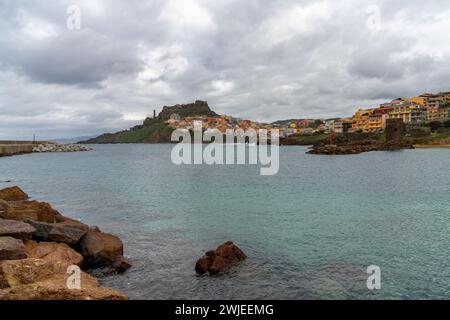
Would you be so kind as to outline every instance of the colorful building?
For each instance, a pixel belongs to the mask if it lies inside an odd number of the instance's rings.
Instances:
[[[334,133],[342,133],[344,132],[344,128],[343,121],[339,119],[340,120],[334,119],[336,120],[329,120],[325,121],[324,127],[325,133],[329,133],[331,129]]]
[[[425,99],[422,97],[418,96],[416,97],[410,98],[406,98],[405,101],[407,101],[413,104],[419,105],[423,107],[426,105]]]
[[[432,108],[428,108],[427,111],[427,121],[431,122],[432,121],[444,121],[449,119],[449,115],[450,109],[447,107],[434,107]]]
[[[370,115],[373,113],[373,109],[359,109],[355,114],[353,118],[354,120],[353,124],[352,125],[352,129],[356,130],[356,131],[360,130],[364,132],[366,132],[370,131],[369,126],[370,119]]]

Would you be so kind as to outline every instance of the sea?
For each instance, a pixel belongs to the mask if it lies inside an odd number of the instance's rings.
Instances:
[[[118,144],[114,145],[93,145],[91,152],[32,154],[0,158],[0,188],[18,185],[34,199],[48,202],[63,214],[100,227],[102,231],[117,235],[124,241],[125,255],[133,266],[127,273],[100,278],[101,284],[124,292],[134,299],[450,299],[450,149],[423,149],[336,156],[306,154],[308,147],[298,146],[280,147],[280,167],[277,175],[261,176],[259,165],[175,165],[171,160],[172,144]],[[218,276],[196,275],[194,268],[197,258],[226,241],[233,241],[249,257],[226,274]],[[374,289],[374,275],[379,286]]]

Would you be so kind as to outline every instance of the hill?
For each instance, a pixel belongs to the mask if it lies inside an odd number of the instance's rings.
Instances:
[[[184,105],[180,104],[172,106],[164,106],[158,116],[151,118],[149,117],[144,120],[143,124],[134,127],[127,130],[121,131],[114,133],[106,133],[94,138],[78,142],[85,144],[104,144],[127,143],[171,143],[171,135],[174,129],[168,126],[165,122],[173,116],[177,115],[182,118],[193,116],[209,116],[214,117],[218,115],[208,107],[208,102],[198,100],[193,103]]]

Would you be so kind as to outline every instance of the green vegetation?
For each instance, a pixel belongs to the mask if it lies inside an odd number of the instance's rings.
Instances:
[[[150,125],[146,126],[139,126],[132,129],[111,134],[104,134],[96,138],[81,142],[83,143],[97,144],[112,143],[171,143],[171,135],[174,129],[171,128],[162,122],[155,122]]]
[[[142,125],[139,125],[127,130],[122,131],[115,133],[108,133],[86,141],[82,141],[79,143],[94,144],[135,143],[171,143],[171,136],[174,129],[170,127],[166,124],[166,120],[176,113],[179,117],[198,116],[217,116],[217,114],[210,109],[207,102],[198,100],[193,103],[184,105],[164,106],[163,109],[157,117],[145,119]]]
[[[406,140],[416,145],[443,145],[450,144],[450,128],[438,128],[437,131],[426,136],[422,137],[407,137]]]
[[[433,131],[437,131],[442,125],[443,124],[439,121],[433,121],[428,124],[428,125],[431,129]]]

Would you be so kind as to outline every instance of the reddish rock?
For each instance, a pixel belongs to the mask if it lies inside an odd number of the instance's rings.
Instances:
[[[26,223],[19,221],[12,220],[0,219],[0,237],[12,237],[18,239],[25,240],[29,240],[32,236],[36,229],[30,225]]]
[[[7,201],[17,201],[26,200],[28,199],[28,195],[24,192],[23,192],[19,187],[15,186],[13,187],[2,189],[0,191],[0,199]]]
[[[116,236],[101,232],[98,228],[90,228],[80,242],[80,251],[85,259],[85,266],[92,268],[105,267],[112,266],[119,258],[123,257],[123,242]]]
[[[56,225],[62,227],[68,227],[78,229],[87,232],[89,228],[89,226],[77,220],[62,216],[63,215],[58,215],[56,218]]]
[[[210,268],[214,261],[215,257],[215,251],[207,251],[205,255],[198,260],[195,266],[195,271],[199,274],[204,274],[208,272]]]
[[[385,142],[373,141],[367,140],[369,141],[364,141],[348,143],[344,143],[336,145],[320,144],[314,145],[308,153],[310,154],[333,155],[338,155],[359,154],[364,152],[379,151],[391,151],[405,149],[414,149],[413,145],[407,142],[401,142],[397,143]]]
[[[44,202],[34,201],[22,201],[9,206],[2,215],[4,219],[19,220],[23,221],[27,219],[44,222],[51,223],[56,222],[56,218],[59,214],[59,212],[51,207],[48,203]]]
[[[20,240],[10,237],[0,237],[0,261],[3,260],[16,260],[23,259],[27,258],[27,255],[26,255],[24,243]]]
[[[237,263],[246,259],[246,255],[232,242],[230,241],[221,245],[214,251],[209,251],[201,258],[197,262],[195,267],[195,271],[199,274],[203,274],[208,272],[213,275],[220,273],[225,273],[229,271],[231,267]]]
[[[2,210],[3,211],[9,208],[9,206],[8,202],[2,199],[0,199],[0,215]]]
[[[113,263],[112,268],[113,270],[118,273],[122,273],[131,268],[131,265],[127,259],[126,259],[122,256],[121,256],[117,258],[117,260]]]
[[[81,271],[80,284],[80,289],[68,289],[67,284],[68,274],[62,273],[53,274],[45,277],[36,282],[21,284],[3,289],[0,289],[0,300],[126,300],[129,298],[124,294],[108,288],[104,288],[100,287],[98,281],[93,277]]]
[[[81,266],[84,260],[81,254],[80,254],[71,248],[66,244],[62,243],[48,242],[38,242],[31,240],[25,242],[25,250],[28,257],[31,258],[41,259],[45,261],[49,261],[58,265],[61,270],[66,270],[68,266],[72,265],[76,265]]]
[[[28,258],[30,259],[14,260],[9,260],[3,261],[0,265],[0,289],[18,286],[20,285],[29,284],[39,281],[62,271],[57,265],[51,262],[40,259],[36,259]]]

